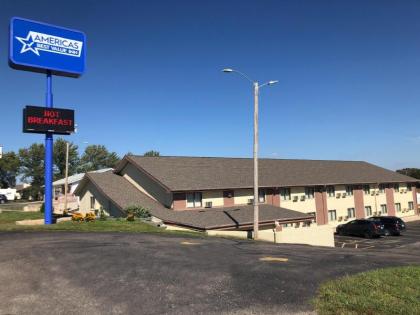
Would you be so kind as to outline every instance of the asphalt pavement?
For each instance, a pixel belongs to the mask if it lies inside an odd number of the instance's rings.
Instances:
[[[201,238],[151,234],[117,233],[37,232],[2,232],[0,236],[0,314],[251,314],[307,314],[313,311],[310,301],[321,282],[344,275],[376,268],[420,263],[420,241],[389,250],[361,250],[342,248],[328,248],[299,245],[273,244],[240,240],[207,237]]]

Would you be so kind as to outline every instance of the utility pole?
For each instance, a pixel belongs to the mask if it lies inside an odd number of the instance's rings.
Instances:
[[[69,150],[69,144],[70,143],[66,142],[66,156],[65,173],[65,178],[64,193],[65,197],[64,204],[64,208],[63,212],[66,211],[67,211],[67,202],[68,184],[68,168]]]
[[[253,153],[253,161],[254,195],[253,205],[254,211],[254,221],[253,225],[254,233],[253,237],[255,241],[258,239],[259,223],[259,199],[258,176],[258,120],[258,107],[259,89],[264,86],[268,86],[276,84],[279,81],[275,80],[272,80],[260,85],[258,82],[251,79],[245,74],[239,71],[230,68],[226,68],[221,71],[226,73],[230,73],[234,72],[240,75],[246,79],[253,84],[254,90],[254,130]]]
[[[253,153],[254,175],[254,233],[254,240],[258,240],[259,224],[259,200],[258,177],[258,101],[259,87],[258,82],[254,82],[254,138]]]

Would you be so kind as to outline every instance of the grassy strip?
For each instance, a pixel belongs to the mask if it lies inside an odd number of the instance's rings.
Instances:
[[[29,219],[39,219],[43,218],[43,214],[39,212],[25,212],[12,211],[0,213],[0,231],[69,231],[92,232],[118,232],[157,233],[178,234],[190,236],[201,236],[204,234],[195,232],[183,231],[170,231],[147,224],[138,220],[131,222],[121,219],[101,221],[98,220],[93,222],[75,222],[69,221],[51,225],[32,225],[28,226],[16,225],[14,221]]]
[[[313,301],[318,314],[340,314],[353,315],[364,314],[368,315],[373,314],[407,315],[412,314],[420,314],[420,266],[403,267],[380,269],[345,277],[327,282],[320,286],[317,297]]]

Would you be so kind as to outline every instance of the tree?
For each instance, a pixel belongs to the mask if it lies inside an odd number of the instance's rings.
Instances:
[[[18,155],[12,151],[4,154],[0,161],[0,188],[10,188],[16,186],[16,177],[19,171],[20,163]]]
[[[420,179],[420,169],[416,168],[406,168],[395,171],[397,172],[404,175],[412,177],[418,179]]]
[[[24,148],[19,150],[20,169],[20,173],[23,179],[30,179],[31,181],[32,191],[35,196],[39,198],[41,194],[42,190],[42,186],[44,183],[44,145],[35,143],[28,148]]]
[[[54,153],[55,175],[55,179],[60,179],[65,177],[66,157],[66,142],[63,138],[58,138],[54,144]],[[79,163],[78,146],[70,142],[69,145],[69,164],[68,175],[70,176],[76,173]]]
[[[144,156],[149,157],[155,157],[160,156],[160,155],[159,151],[158,151],[151,150],[146,152],[145,151]]]
[[[80,164],[79,171],[86,172],[96,170],[104,168],[113,168],[120,160],[118,156],[115,152],[109,152],[104,145],[90,145],[86,147],[86,148],[80,160]]]

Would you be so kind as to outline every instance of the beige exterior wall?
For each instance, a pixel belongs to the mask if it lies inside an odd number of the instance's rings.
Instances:
[[[203,191],[202,194],[202,206],[204,207],[207,201],[208,202],[212,202],[212,207],[223,207],[224,204],[223,191]]]
[[[122,212],[111,202],[90,182],[88,182],[79,195],[80,199],[80,203],[79,212],[84,213],[89,212],[93,210],[98,210],[102,207],[106,215],[111,215],[117,217],[121,216]],[[92,196],[95,197],[95,205],[92,210],[90,203],[90,199]]]
[[[347,221],[355,219],[356,218],[346,218],[348,215],[348,208],[355,208],[354,197],[353,195],[347,195],[346,190],[346,185],[338,185],[334,186],[335,190],[334,196],[329,196],[327,192],[327,210],[336,210],[337,217],[337,221],[329,221],[328,224],[332,226],[336,226],[336,225],[344,223]]]
[[[125,177],[129,181],[138,189],[147,195],[158,201],[162,204],[167,207],[171,207],[172,203],[172,193],[168,192],[159,184],[154,180],[132,165],[133,164],[128,163],[120,172],[119,174]]]
[[[269,230],[263,230],[259,232],[259,238],[266,241],[278,243],[304,244],[317,246],[335,247],[334,238],[334,230],[331,226],[327,225],[319,226],[315,224],[312,224],[309,226],[302,227],[302,223],[299,227],[295,227],[285,228],[281,231]]]
[[[263,241],[278,243],[307,244],[307,245],[320,246],[334,247],[334,229],[328,225],[320,226],[313,224],[304,227],[301,223],[297,228],[294,224],[289,228],[285,228],[281,231],[276,232],[274,229],[259,230],[259,239]],[[245,231],[219,231],[211,230],[206,232],[208,235],[215,236],[221,236],[236,237],[246,239],[249,234]]]
[[[397,208],[396,211],[396,216],[404,218],[405,217],[411,216],[415,215],[415,209],[411,210],[407,210],[409,209],[408,203],[414,201],[413,195],[413,191],[408,191],[407,186],[406,184],[400,184],[399,186],[399,190],[398,192],[394,191],[394,203],[400,203],[401,205],[401,212],[397,212]]]
[[[251,189],[235,189],[234,192],[234,201],[235,205],[245,205],[248,203],[248,199],[252,199],[253,197],[253,190]]]
[[[315,199],[316,198],[307,199],[305,196],[305,187],[292,187],[291,189],[290,187],[291,196],[291,200],[282,200],[280,195],[280,205],[285,208],[305,213],[316,212]],[[305,199],[301,200],[302,197],[305,197]]]

